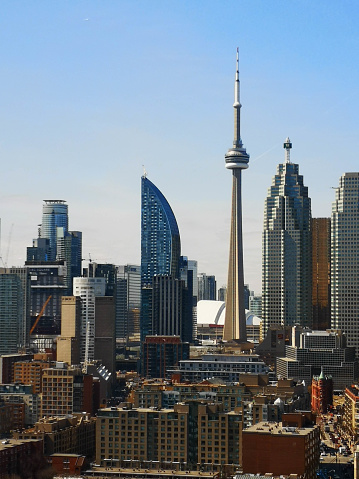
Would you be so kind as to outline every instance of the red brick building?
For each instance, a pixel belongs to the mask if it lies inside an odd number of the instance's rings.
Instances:
[[[329,406],[333,404],[333,381],[331,376],[325,376],[322,370],[320,376],[314,376],[312,380],[311,408],[313,412],[320,414],[326,413]]]
[[[242,459],[243,473],[262,474],[271,473],[276,476],[295,474],[302,476],[308,479],[315,479],[317,470],[319,466],[319,456],[320,430],[307,415],[293,414],[287,415],[283,414],[283,423],[271,423],[261,422],[242,431]]]
[[[27,439],[23,440],[12,440],[5,440],[0,443],[0,479],[4,479],[18,474],[20,475],[25,471],[31,470],[34,472],[45,470],[49,467],[43,455],[43,441]]]
[[[82,471],[86,465],[86,459],[84,456],[73,454],[54,454],[48,457],[48,462],[57,474],[67,474],[80,475]]]

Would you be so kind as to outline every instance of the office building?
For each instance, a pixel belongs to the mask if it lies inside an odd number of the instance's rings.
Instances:
[[[24,293],[20,277],[16,274],[0,274],[0,355],[6,354],[17,353],[20,345],[20,339],[22,327],[24,320],[24,311],[23,307],[24,297]]]
[[[216,300],[216,281],[214,275],[208,275],[205,273],[200,273],[198,276],[198,300]]]
[[[178,368],[168,369],[169,374],[174,374],[183,381],[188,381],[194,383],[214,378],[217,378],[227,382],[238,382],[242,373],[263,374],[268,373],[269,369],[265,364],[257,355],[243,354],[236,355],[234,354],[205,354],[199,359],[180,360]]]
[[[159,335],[153,336],[147,335],[144,342],[142,343],[141,360],[142,361],[141,368],[142,374],[144,377],[155,378],[163,378],[167,377],[167,370],[173,368],[179,364],[180,360],[189,359],[189,351],[190,353],[189,343],[183,343],[179,336],[167,336]]]
[[[330,266],[331,262],[331,250],[330,245],[331,225],[330,218],[312,218],[312,300],[313,330],[323,330],[330,329],[331,324],[330,311],[331,297],[330,293],[331,283],[331,270]]]
[[[152,300],[153,279],[159,275],[166,276],[179,280],[180,246],[180,236],[178,226],[172,210],[166,199],[158,188],[144,175],[141,181],[142,188],[141,189],[141,317],[140,321],[141,337],[142,342],[147,334],[152,334],[152,323],[158,319],[153,317]]]
[[[359,371],[359,366],[358,362],[355,358],[355,347],[346,347],[346,338],[341,331],[334,330],[322,331],[309,331],[311,330],[300,333],[299,342],[297,346],[293,340],[291,346],[286,346],[286,357],[277,357],[276,364],[276,372],[278,377],[304,381],[310,386],[313,376],[319,376],[322,371],[325,376],[331,376],[333,380],[333,387],[335,391],[342,391],[358,377]]]
[[[359,229],[359,212],[358,208],[359,194],[359,173],[345,173],[340,177],[339,186],[336,190],[335,199],[332,206],[331,229],[331,314],[332,328],[341,329],[347,336],[348,345],[355,347],[357,357],[359,353]]]
[[[262,317],[262,296],[260,295],[251,295],[249,298],[249,308],[250,312],[260,318]]]
[[[312,305],[311,232],[311,201],[308,195],[308,189],[303,182],[303,178],[299,173],[299,165],[291,162],[290,157],[291,142],[287,137],[284,147],[286,151],[285,162],[277,166],[277,172],[272,181],[272,185],[269,189],[264,208],[263,252],[262,261],[262,317],[264,321],[264,333],[272,325],[292,326],[296,324],[311,327]]]
[[[127,264],[129,265],[121,265],[116,268],[117,281],[116,288],[116,338],[118,339],[139,336],[140,334],[140,319],[141,297],[141,267],[138,265]]]
[[[293,474],[310,479],[316,479],[319,465],[320,428],[314,424],[314,415],[311,420],[300,413],[293,414],[283,415],[282,423],[275,423],[261,422],[243,430],[243,448],[242,465],[244,474],[262,474],[271,473],[275,476],[289,476]]]
[[[235,84],[234,115],[234,134],[233,147],[229,149],[225,156],[225,164],[226,168],[232,170],[232,200],[231,223],[228,276],[226,306],[226,313],[223,336],[224,340],[238,339],[242,342],[246,342],[246,328],[244,298],[243,244],[242,237],[242,210],[241,187],[241,175],[242,169],[248,168],[249,156],[243,146],[240,134],[240,108],[241,110],[240,98],[239,65],[238,48],[237,50],[237,58]]]

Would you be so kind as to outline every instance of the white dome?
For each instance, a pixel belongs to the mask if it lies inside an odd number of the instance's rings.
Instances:
[[[225,302],[221,301],[209,300],[202,300],[197,303],[197,325],[204,324],[211,324],[224,325],[225,311]]]

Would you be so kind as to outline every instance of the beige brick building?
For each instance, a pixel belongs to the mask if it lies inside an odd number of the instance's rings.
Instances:
[[[241,451],[241,434],[242,428],[241,415],[239,411],[223,412],[223,405],[194,400],[174,405],[172,409],[140,408],[132,408],[129,402],[119,408],[112,407],[100,410],[98,414],[96,437],[96,463],[102,466],[110,463],[123,467],[132,464],[140,467],[186,469],[220,470],[225,467],[234,467],[240,463]]]

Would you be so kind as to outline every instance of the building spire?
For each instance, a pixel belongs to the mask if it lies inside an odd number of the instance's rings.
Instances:
[[[292,143],[290,141],[289,137],[287,137],[283,145],[283,148],[286,150],[285,155],[285,163],[290,163],[290,150],[292,147]]]
[[[234,111],[234,136],[233,147],[238,148],[242,147],[242,143],[240,133],[240,111],[241,107],[240,100],[240,91],[239,68],[239,49],[237,46],[236,61],[235,87],[234,96],[234,105],[233,103]]]
[[[241,108],[240,97],[239,65],[239,48],[237,48],[236,61],[235,87],[234,92],[234,102],[233,106],[234,110],[234,137],[233,144],[232,148],[230,148],[225,156],[226,168],[231,169],[239,168],[243,169],[248,167],[249,157],[244,147],[241,139],[240,128],[240,112]]]

